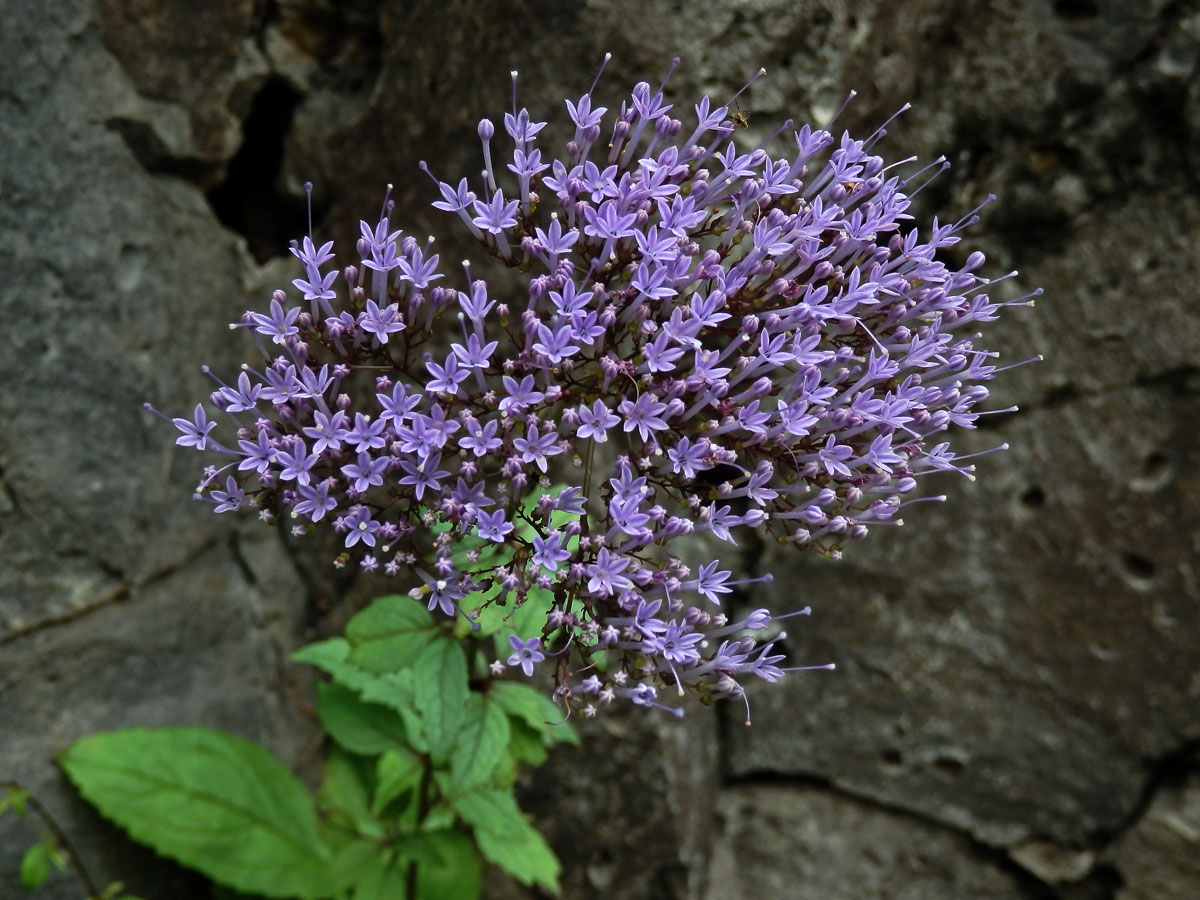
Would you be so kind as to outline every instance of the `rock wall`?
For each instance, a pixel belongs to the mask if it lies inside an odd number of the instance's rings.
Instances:
[[[921,195],[923,214],[961,215],[991,190],[1001,196],[971,235],[998,271],[1020,267],[1013,289],[1046,288],[1036,310],[1014,310],[992,332],[1007,362],[1045,355],[996,382],[994,414],[961,447],[1012,449],[980,458],[977,483],[944,476],[950,503],[917,505],[836,564],[747,546],[745,568],[784,576],[745,602],[782,608],[811,604],[815,614],[787,640],[792,659],[840,666],[750,692],[753,727],[742,727],[743,709],[694,710],[684,725],[625,713],[594,725],[582,749],[566,749],[526,784],[527,802],[565,862],[567,898],[1031,898],[1149,900],[1200,896],[1200,674],[1200,587],[1200,448],[1200,201],[1198,197],[1200,3],[1195,0],[912,0],[902,3],[761,0],[529,3],[266,0],[195,4],[166,0],[8,0],[0,14],[0,226],[10,253],[0,296],[7,345],[0,366],[0,778],[20,778],[61,817],[99,877],[123,877],[147,900],[207,896],[199,880],[131,845],[76,800],[53,766],[53,754],[94,729],[193,722],[231,728],[295,760],[314,729],[297,708],[286,651],[342,618],[373,586],[347,584],[257,523],[210,516],[188,500],[195,464],[140,402],[179,414],[207,390],[200,363],[229,372],[244,350],[223,326],[288,275],[285,240],[304,229],[301,181],[315,181],[319,232],[348,237],[391,181],[408,232],[445,234],[416,161],[429,158],[443,176],[478,169],[474,122],[507,107],[510,68],[520,69],[521,102],[550,116],[589,83],[606,49],[612,94],[684,57],[672,82],[678,100],[735,89],[761,64],[770,71],[742,103],[757,139],[786,117],[824,121],[856,87],[844,124],[867,131],[909,99],[915,107],[889,127],[888,155],[948,156],[955,167]],[[9,895],[28,826],[0,819],[0,894]],[[52,900],[79,896],[67,872],[42,890]],[[493,897],[522,897],[515,885],[496,880]]]

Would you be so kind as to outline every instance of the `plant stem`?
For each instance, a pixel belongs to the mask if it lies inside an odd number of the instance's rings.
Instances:
[[[82,858],[71,843],[64,831],[42,803],[30,792],[14,781],[0,781],[0,789],[8,789],[21,791],[26,794],[29,807],[36,813],[50,832],[59,846],[65,851],[72,866],[87,892],[87,900],[100,900],[101,893],[84,864]]]
[[[433,766],[430,759],[422,774],[418,797],[417,822],[418,829],[428,813],[430,805],[430,790],[433,779]],[[410,900],[418,900],[417,889],[418,864],[415,859],[410,861],[406,879],[406,897]]]

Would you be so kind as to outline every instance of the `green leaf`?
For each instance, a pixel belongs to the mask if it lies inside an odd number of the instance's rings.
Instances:
[[[23,855],[20,865],[20,882],[23,888],[31,890],[41,885],[50,874],[51,866],[51,859],[50,848],[44,843],[38,843],[28,849]]]
[[[474,828],[477,844],[485,857],[511,874],[520,882],[527,885],[537,884],[557,892],[559,888],[558,876],[561,866],[552,851],[541,836],[526,820],[517,805],[511,790],[479,789],[463,795],[451,801],[462,818]]]
[[[546,736],[547,742],[560,741],[576,745],[580,742],[577,734],[568,722],[563,721],[563,713],[544,693],[526,684],[510,681],[494,681],[489,688],[489,697],[508,713],[520,719],[536,731]]]
[[[462,646],[451,638],[443,637],[426,646],[414,666],[414,702],[421,715],[424,734],[434,765],[442,765],[452,747],[464,713],[469,691],[466,658]]]
[[[4,812],[11,807],[19,818],[24,818],[27,810],[27,802],[31,795],[29,791],[18,787],[12,787],[7,789],[5,794],[0,799],[0,815]]]
[[[318,797],[322,810],[329,814],[333,823],[347,828],[361,835],[377,838],[384,837],[384,827],[372,814],[369,801],[372,788],[373,773],[369,773],[369,763],[335,746],[328,757]]]
[[[424,760],[406,747],[386,750],[380,758],[377,765],[377,786],[371,805],[371,813],[378,816],[386,806],[407,790],[417,788],[425,769]]]
[[[364,699],[387,706],[399,712],[415,711],[412,668],[409,666],[398,671],[374,677],[363,688],[361,692]]]
[[[348,688],[362,692],[372,686],[377,679],[375,675],[347,661],[352,648],[346,638],[336,637],[308,645],[293,653],[291,657],[293,661],[312,665],[328,673],[335,682]]]
[[[426,609],[413,599],[399,595],[388,595],[380,598],[352,618],[347,625],[346,635],[352,647],[348,661],[375,674],[394,672],[411,664],[440,631]]]
[[[458,815],[452,807],[443,802],[439,801],[432,806],[421,823],[421,831],[435,831],[453,827],[458,820]]]
[[[318,711],[323,725],[334,741],[348,750],[363,755],[376,755],[395,747],[404,745],[406,741],[406,730],[402,721],[395,711],[381,705],[364,701],[352,690],[335,683],[319,683],[317,687],[318,699]]]
[[[508,719],[501,707],[479,693],[472,693],[468,699],[463,722],[449,757],[450,780],[449,788],[452,793],[461,793],[487,782],[505,755],[509,737]]]
[[[133,838],[178,861],[238,890],[273,897],[315,898],[325,894],[325,866],[330,854],[319,838],[312,800],[298,780],[264,748],[231,735],[200,728],[166,728],[157,730],[136,729],[92,735],[77,742],[59,757],[62,767],[81,792],[105,816],[125,829]]]
[[[407,896],[407,861],[402,857],[396,858],[390,854],[386,855],[378,853],[360,871],[352,893],[353,900],[396,900]]]
[[[525,640],[535,636],[541,636],[545,628],[548,614],[553,606],[554,596],[551,591],[535,587],[529,589],[523,604],[514,608],[502,609],[502,614],[493,636],[497,658],[507,659],[512,650],[508,640],[511,635],[515,635]]]
[[[335,850],[333,860],[330,865],[330,874],[331,888],[337,892],[348,890],[360,881],[364,872],[379,861],[386,853],[379,840],[355,836],[345,841]],[[336,897],[342,897],[342,893],[337,893]]]
[[[477,900],[483,889],[483,870],[482,861],[472,841],[460,831],[453,829],[443,829],[424,834],[425,846],[430,852],[412,852],[413,857],[418,861],[417,900]]]
[[[548,758],[546,737],[529,727],[523,720],[510,717],[510,728],[509,751],[513,760],[517,763],[521,763],[536,767],[542,765]]]

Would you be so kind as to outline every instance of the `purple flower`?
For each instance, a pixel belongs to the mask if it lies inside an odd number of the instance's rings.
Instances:
[[[311,471],[320,458],[314,453],[310,454],[302,442],[296,440],[290,445],[290,449],[279,449],[276,454],[276,459],[282,466],[279,475],[280,479],[286,481],[296,481],[298,485],[308,485],[311,480]]]
[[[314,413],[315,425],[303,427],[303,435],[315,439],[312,448],[314,454],[320,454],[328,450],[336,451],[341,449],[342,441],[347,439],[351,432],[347,427],[347,415],[339,409],[330,414],[319,411]]]
[[[725,585],[732,573],[727,570],[716,572],[719,562],[715,560],[700,566],[694,585],[695,590],[714,604],[720,605],[718,594],[726,594],[731,592],[731,588]]]
[[[436,492],[440,490],[439,480],[452,474],[447,470],[442,470],[437,468],[440,463],[440,455],[433,453],[420,463],[414,463],[408,460],[401,460],[400,465],[407,474],[400,479],[400,484],[411,485],[418,500],[422,499],[426,490]]]
[[[496,437],[498,426],[497,422],[493,420],[485,423],[481,427],[477,420],[472,419],[468,424],[465,435],[458,439],[458,444],[462,449],[471,451],[477,458],[485,457],[492,451],[502,446],[503,441]]]
[[[353,445],[356,452],[363,453],[373,449],[383,448],[387,442],[385,435],[388,426],[383,420],[371,421],[370,417],[361,413],[356,413],[353,427],[346,432],[344,439],[349,444]]]
[[[632,583],[623,573],[628,567],[630,562],[629,558],[613,555],[603,546],[599,551],[594,562],[586,568],[586,573],[589,579],[587,587],[590,593],[611,596],[614,590],[623,590],[631,587]]]
[[[653,432],[666,429],[668,424],[659,416],[667,409],[667,405],[657,401],[651,394],[641,394],[634,403],[627,400],[622,400],[617,409],[625,416],[624,429],[627,433],[636,429],[644,442],[653,441]]]
[[[503,543],[507,535],[513,531],[514,526],[505,520],[504,510],[498,510],[492,513],[480,512],[476,522],[476,534],[482,539]]]
[[[553,534],[545,538],[534,536],[533,541],[534,553],[532,559],[534,566],[543,566],[552,571],[557,571],[559,563],[563,562],[570,558],[571,552],[563,546],[563,536],[559,534]]]
[[[239,440],[239,448],[244,458],[239,462],[238,471],[255,469],[260,477],[265,474],[271,465],[276,462],[277,451],[265,430],[257,430],[256,441]]]
[[[974,466],[947,443],[955,428],[974,427],[999,367],[979,333],[1013,301],[981,273],[982,253],[946,257],[975,212],[946,223],[912,221],[910,174],[875,154],[884,129],[858,139],[807,126],[752,148],[740,144],[726,104],[703,98],[676,121],[660,87],[641,81],[623,102],[600,106],[593,86],[566,109],[575,134],[561,153],[538,143],[544,124],[517,107],[503,117],[512,156],[493,161],[501,145],[490,119],[479,124],[483,192],[438,180],[434,205],[482,246],[482,262],[444,271],[433,249],[394,228],[390,193],[377,220],[361,223],[356,261],[322,275],[334,249],[309,236],[291,246],[305,276],[292,282],[313,306],[304,314],[276,290],[265,312],[247,312],[239,321],[281,348],[260,372],[248,366],[210,396],[216,422],[199,405],[191,418],[173,419],[180,445],[230,458],[207,464],[199,496],[221,512],[256,505],[265,519],[280,506],[307,522],[329,522],[345,544],[337,563],[423,581],[415,595],[441,615],[477,614],[485,602],[520,608],[536,595],[550,605],[535,634],[562,633],[563,649],[546,655],[538,637],[513,641],[509,666],[553,660],[558,696],[588,715],[619,697],[660,710],[659,687],[706,698],[747,698],[738,678],[750,673],[771,682],[792,671],[759,635],[780,616],[763,610],[731,623],[721,604],[734,587],[770,579],[736,577],[712,558],[691,572],[681,551],[697,531],[736,544],[734,528],[761,529],[772,539],[833,558],[899,513],[922,480],[947,472],[973,476]],[[616,455],[596,450],[616,429]]]
[[[175,418],[171,421],[182,434],[175,442],[178,446],[193,447],[198,450],[204,450],[210,442],[208,435],[215,428],[217,423],[208,421],[207,417],[202,404],[197,404],[194,409],[193,419],[189,420],[185,418]]]
[[[314,523],[322,519],[326,513],[331,511],[337,507],[337,499],[330,495],[330,486],[327,480],[313,486],[299,486],[298,491],[300,500],[293,509],[293,516],[307,516]]]
[[[262,391],[262,385],[250,382],[247,373],[243,371],[239,375],[236,389],[228,387],[221,388],[220,394],[226,401],[225,411],[232,413],[255,410]]]
[[[525,437],[515,439],[512,444],[520,454],[522,462],[534,462],[542,472],[546,472],[548,468],[548,457],[562,453],[562,448],[556,445],[558,438],[557,434],[552,430],[548,430],[544,435],[540,435],[537,426],[530,426]]]
[[[380,528],[380,523],[374,520],[369,509],[361,505],[353,506],[345,519],[346,533],[345,531],[344,545],[348,549],[361,542],[368,547],[374,547],[376,543],[376,533]]]
[[[547,358],[550,363],[558,364],[565,358],[573,355],[579,351],[580,347],[572,343],[573,337],[573,328],[568,324],[555,329],[551,328],[539,323],[537,327],[538,341],[533,344],[533,349]]]
[[[293,285],[303,292],[305,301],[320,301],[336,299],[336,294],[331,288],[337,276],[337,271],[333,270],[323,276],[318,272],[314,271],[310,273],[306,279],[293,279]],[[276,343],[282,343],[282,338],[276,338]],[[274,306],[271,313],[275,314]],[[294,311],[289,311],[289,316]],[[274,314],[271,319],[274,321]],[[294,312],[298,312],[298,308]],[[260,331],[264,330],[260,327]]]
[[[545,396],[543,392],[534,390],[534,378],[530,375],[524,376],[519,383],[509,375],[502,376],[502,382],[506,395],[500,402],[499,409],[503,412],[519,412],[529,406],[541,402]]]
[[[467,379],[470,374],[468,370],[459,368],[458,357],[453,353],[445,359],[444,365],[439,365],[428,359],[425,364],[427,370],[434,377],[426,383],[426,390],[430,392],[443,392],[454,396],[458,393],[460,384]]]
[[[607,440],[607,429],[615,426],[620,422],[620,418],[607,409],[602,400],[595,400],[590,409],[586,406],[581,406],[577,412],[581,423],[577,433],[580,438],[590,438],[602,443]]]
[[[406,325],[401,319],[397,304],[391,304],[381,309],[372,299],[367,299],[365,312],[361,315],[360,326],[364,332],[372,333],[383,344],[388,343],[388,335],[405,329]]]
[[[519,665],[526,676],[532,676],[534,664],[545,659],[544,654],[540,651],[541,643],[540,638],[535,637],[523,642],[517,635],[510,635],[509,639],[510,647],[515,651],[508,659],[508,665],[513,666]]]
[[[498,346],[498,341],[492,341],[482,345],[477,335],[472,334],[468,338],[465,346],[456,343],[451,345],[452,352],[464,368],[487,368],[492,355]]]
[[[388,471],[389,461],[386,457],[373,458],[365,452],[358,452],[357,462],[341,466],[341,471],[352,483],[352,489],[360,493],[367,491],[372,486],[381,486],[383,482],[383,475]]]
[[[302,245],[298,248],[294,243],[290,248],[290,252],[298,258],[308,270],[314,270],[335,257],[332,251],[333,241],[325,242],[320,248],[316,248],[311,237],[303,237]]]
[[[287,338],[298,334],[299,330],[294,324],[301,310],[298,306],[286,310],[277,298],[272,298],[270,305],[270,313],[266,315],[258,313],[250,313],[250,321],[254,323],[258,332],[271,337],[274,343],[282,344]]]
[[[501,190],[496,190],[491,201],[485,204],[478,201],[473,201],[473,206],[477,214],[473,221],[480,229],[497,235],[502,234],[504,230],[513,228],[518,224],[515,217],[519,204],[518,200],[506,201]]]
[[[239,509],[245,496],[245,492],[240,487],[235,477],[229,476],[226,480],[224,490],[214,489],[210,494],[217,503],[213,512],[222,513]]]

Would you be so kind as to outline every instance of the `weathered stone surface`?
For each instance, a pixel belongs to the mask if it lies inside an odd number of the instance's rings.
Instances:
[[[894,900],[929,900],[933,898],[971,898],[975,900],[1015,900],[1029,896],[1018,878],[981,853],[962,835],[822,789],[781,785],[738,786],[721,792],[717,801],[718,816],[706,900],[754,900],[766,897],[799,897],[826,900],[860,900],[867,897]]]
[[[563,861],[563,895],[574,900],[688,900],[699,897],[704,882],[719,784],[717,719],[707,710],[696,710],[681,722],[671,718],[647,718],[631,708],[581,724],[581,747],[556,750],[547,766],[524,776],[520,791],[521,803]],[[504,879],[494,879],[486,896],[491,900],[513,900],[530,895]]]
[[[0,779],[18,781],[36,794],[61,824],[101,887],[115,879],[126,881],[131,892],[144,897],[207,898],[210,889],[200,880],[128,843],[78,798],[54,766],[54,756],[79,738],[98,731],[202,723],[269,744],[289,762],[298,757],[307,730],[295,704],[284,692],[281,671],[302,611],[293,599],[303,593],[270,532],[256,530],[245,542],[211,544],[183,564],[123,598],[71,622],[24,635],[0,645],[0,722],[4,723]],[[0,883],[6,896],[16,888],[19,853],[37,840],[40,822],[18,820],[10,814],[0,820]],[[77,900],[82,890],[71,871],[58,874],[39,894],[49,900]]]
[[[178,166],[187,161],[196,163],[191,172],[215,173],[236,151],[240,138],[240,120],[247,112],[255,91],[269,70],[256,41],[265,5],[251,0],[213,4],[198,4],[173,0],[99,0],[96,18],[104,46],[121,65],[139,95],[187,112],[189,126],[187,140],[173,145],[144,120],[116,115],[109,121],[135,143],[144,162]]]
[[[1123,886],[1116,892],[1116,900],[1155,900],[1193,895],[1200,884],[1200,797],[1200,775],[1193,766],[1191,771],[1161,788],[1139,821],[1115,843],[1110,859],[1122,876]]]
[[[787,645],[796,664],[837,660],[839,672],[801,674],[751,693],[754,727],[730,727],[714,740],[711,714],[696,710],[685,724],[615,717],[526,783],[527,801],[566,863],[567,897],[705,897],[706,838],[713,837],[708,896],[723,888],[793,897],[796,878],[810,879],[814,895],[889,896],[1028,896],[1114,895],[1086,869],[1112,864],[1129,898],[1183,896],[1197,876],[1191,858],[1192,781],[1163,787],[1140,818],[1157,763],[1197,739],[1199,489],[1194,424],[1200,411],[1199,241],[1200,11],[1195,0],[917,0],[901,3],[654,1],[518,4],[502,16],[488,3],[232,3],[195,12],[187,4],[9,0],[0,39],[0,225],[11,258],[0,298],[9,344],[0,360],[0,773],[31,781],[64,816],[97,869],[124,876],[145,869],[144,895],[183,897],[196,888],[137,856],[54,780],[51,753],[93,728],[186,721],[223,725],[289,749],[300,736],[277,698],[270,634],[288,645],[304,594],[335,600],[347,586],[307,563],[301,589],[269,532],[261,532],[264,573],[249,585],[228,549],[234,527],[187,502],[196,460],[170,447],[167,426],[140,409],[143,399],[180,415],[207,389],[200,362],[227,373],[244,353],[222,328],[270,283],[204,199],[250,197],[230,222],[268,256],[304,223],[294,201],[306,177],[317,182],[318,228],[345,239],[391,180],[407,232],[439,234],[445,261],[470,251],[451,240],[416,161],[425,157],[444,179],[479,169],[475,121],[508,108],[508,69],[518,67],[520,102],[561,119],[563,96],[584,90],[607,49],[609,97],[685,58],[672,82],[683,113],[698,90],[733,91],[761,64],[771,72],[742,99],[756,141],[787,116],[824,121],[853,86],[861,93],[839,121],[864,133],[909,99],[916,106],[889,126],[889,156],[948,154],[955,167],[921,194],[923,213],[961,214],[992,190],[1001,195],[971,239],[1002,269],[1020,267],[1010,292],[1046,287],[1036,311],[1015,310],[991,332],[1008,362],[1043,352],[1047,362],[1005,374],[995,401],[1024,407],[960,443],[967,450],[1009,441],[1013,450],[981,459],[978,484],[941,480],[952,502],[908,508],[904,529],[879,529],[840,564],[790,558],[768,547],[753,564],[780,577],[747,603],[814,607],[814,617],[790,624]],[[741,785],[713,798],[715,753],[730,776],[766,774],[779,789]],[[222,183],[249,127],[263,167]],[[14,826],[0,832],[0,884],[12,885]],[[977,841],[1002,847],[1029,878],[1001,868]],[[829,790],[785,786],[788,776],[817,777]],[[58,878],[57,897],[77,896],[69,879]]]
[[[187,558],[230,526],[199,514],[186,495],[197,464],[172,451],[161,421],[141,408],[146,400],[178,416],[212,385],[198,372],[202,361],[230,371],[243,348],[222,328],[245,308],[242,282],[245,259],[237,240],[218,226],[198,190],[172,179],[147,177],[118,136],[104,127],[105,109],[127,102],[133,88],[84,23],[82,9],[53,44],[41,15],[17,16],[5,35],[3,110],[0,134],[6,148],[0,163],[0,228],[7,236],[12,265],[0,297],[10,347],[0,360],[0,380],[9,387],[0,398],[0,474],[7,500],[0,512],[0,640],[104,603]],[[59,70],[59,78],[44,83],[37,78],[47,64]]]

